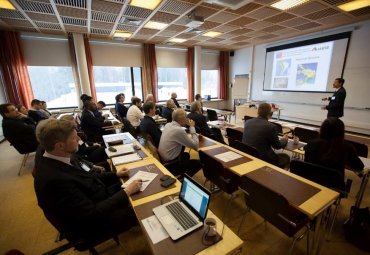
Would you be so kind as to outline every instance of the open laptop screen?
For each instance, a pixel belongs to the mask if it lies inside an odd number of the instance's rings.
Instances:
[[[190,209],[200,217],[202,221],[204,220],[206,216],[209,203],[210,195],[208,191],[190,178],[186,176],[185,176],[181,187],[180,200],[186,203]]]

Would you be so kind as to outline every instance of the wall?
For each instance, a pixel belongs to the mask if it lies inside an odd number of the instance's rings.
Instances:
[[[4,88],[2,81],[2,79],[0,79],[0,104],[6,103],[6,100]],[[3,136],[2,123],[2,117],[0,114],[0,140],[1,142],[4,138]]]
[[[345,86],[347,91],[346,106],[342,120],[345,122],[347,130],[366,134],[370,134],[370,111],[356,106],[356,101],[367,102],[370,92],[370,87],[368,83],[370,79],[370,47],[368,47],[368,40],[370,37],[370,21],[366,21],[352,26],[357,28],[353,31],[349,47],[346,64],[343,77],[346,81]],[[251,99],[256,100],[265,100],[272,101],[272,98],[279,97],[280,101],[276,103],[282,108],[281,117],[283,119],[312,124],[319,125],[326,117],[327,111],[321,110],[321,98],[329,95],[324,93],[300,93],[299,95],[304,103],[291,103],[285,102],[280,98],[288,98],[292,96],[292,92],[281,92],[263,91],[264,70],[265,62],[265,49],[271,45],[259,45],[254,48],[253,68],[251,86]],[[306,37],[320,37],[324,31],[317,35],[309,35]],[[247,60],[243,67],[248,68],[250,64]],[[296,38],[289,41],[297,41],[306,39]],[[250,55],[245,52],[243,56],[247,57]],[[313,103],[306,103],[308,101]]]

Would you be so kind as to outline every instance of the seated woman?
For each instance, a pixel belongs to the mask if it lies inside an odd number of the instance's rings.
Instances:
[[[363,169],[364,165],[357,155],[355,148],[344,140],[345,129],[344,124],[340,119],[333,117],[328,117],[322,124],[320,130],[320,138],[310,140],[305,147],[305,161],[308,162],[320,165],[337,170],[344,176],[344,169],[348,167],[353,170],[359,171]]]

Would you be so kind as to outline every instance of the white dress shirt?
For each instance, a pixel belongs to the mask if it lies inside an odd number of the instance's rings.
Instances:
[[[187,134],[180,124],[175,121],[173,121],[167,124],[166,124],[162,133],[158,150],[161,158],[165,161],[169,161],[177,158],[180,154],[183,146],[191,148],[198,151],[199,144],[199,140],[194,127],[190,127],[191,138]]]
[[[127,119],[131,124],[133,126],[136,128],[137,127],[140,125],[141,119],[143,119],[144,115],[138,107],[139,106],[133,105],[128,109],[127,114]]]
[[[43,155],[44,157],[54,159],[64,163],[72,166],[71,162],[69,161],[71,160],[70,157],[66,157],[56,156],[47,152],[46,150]]]

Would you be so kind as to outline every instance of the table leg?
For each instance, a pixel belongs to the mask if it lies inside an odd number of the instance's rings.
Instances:
[[[316,218],[314,232],[311,244],[310,253],[310,254],[314,255],[318,255],[320,254],[323,243],[325,240],[326,233],[327,231],[328,221],[329,221],[325,215],[325,214],[329,212],[330,208],[331,207],[329,207],[318,215]]]
[[[355,207],[358,208],[360,207],[367,184],[369,179],[370,171],[367,172],[367,173],[363,175],[361,183],[360,188],[357,194],[357,198],[356,200]]]

